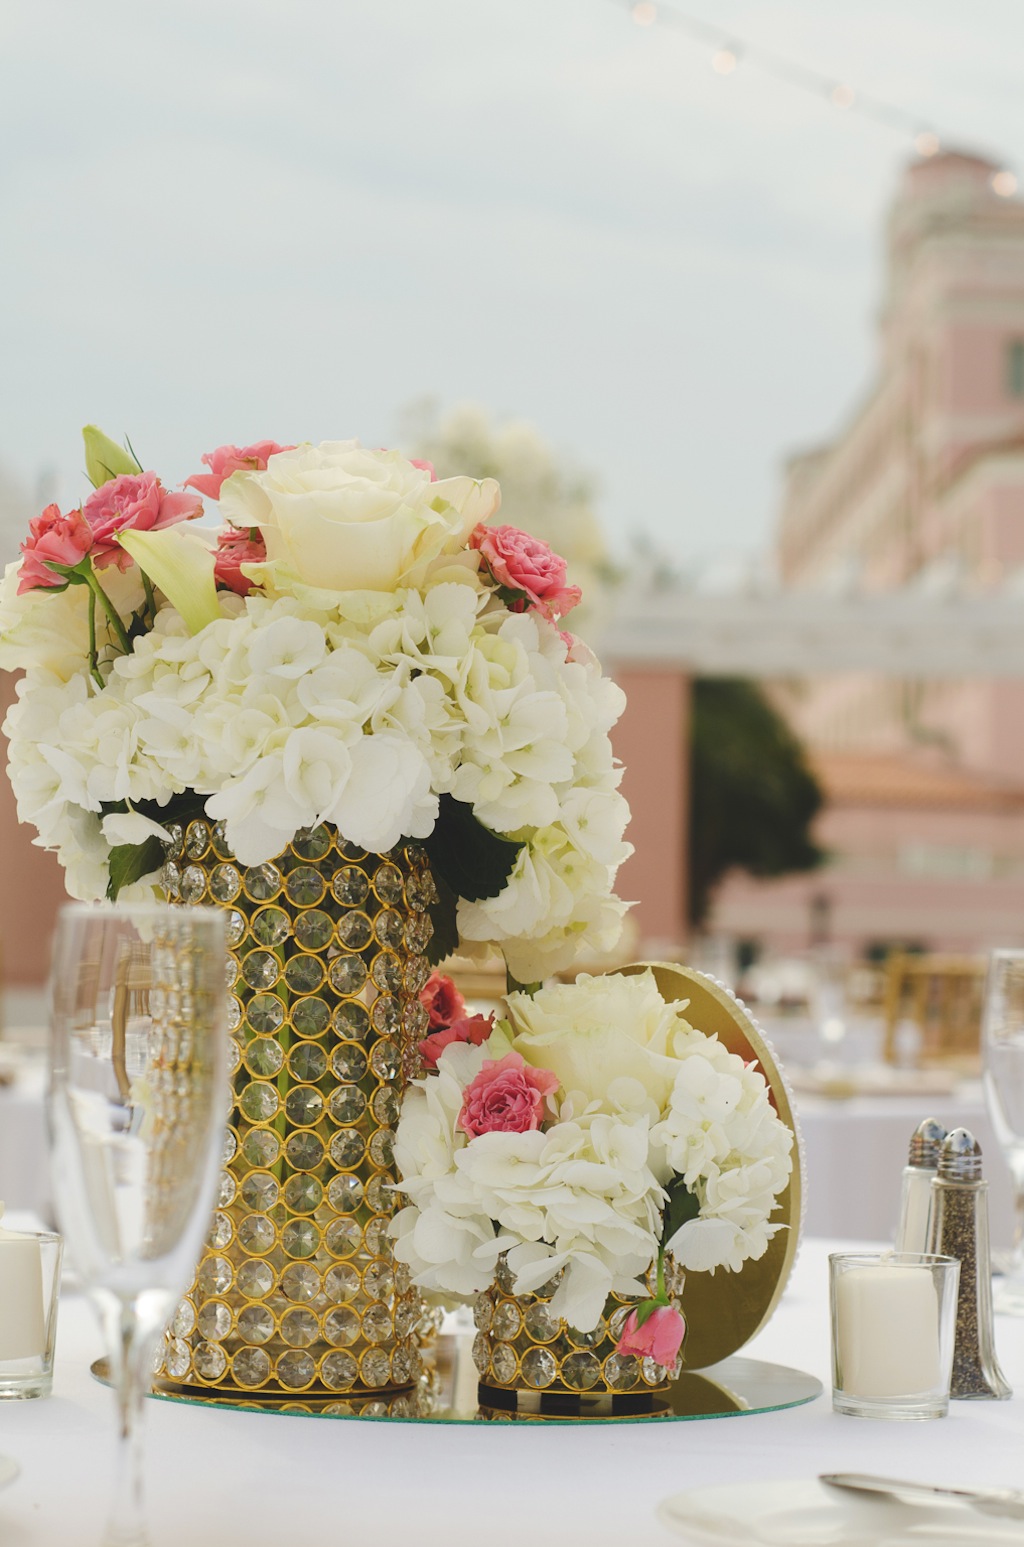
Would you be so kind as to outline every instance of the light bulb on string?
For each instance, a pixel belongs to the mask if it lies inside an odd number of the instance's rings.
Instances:
[[[713,55],[711,63],[715,72],[721,75],[727,75],[733,73],[739,64],[739,55],[735,48],[726,46],[720,49]]]
[[[1014,173],[1007,169],[1001,169],[993,174],[990,180],[990,184],[993,190],[999,197],[1010,198],[1016,193],[1018,186],[1018,180]]]
[[[631,8],[632,19],[636,25],[645,27],[653,24],[657,17],[657,6],[650,0],[638,0]]]
[[[940,148],[940,142],[938,137],[932,130],[921,130],[914,136],[914,146],[919,156],[926,158],[936,155]]]
[[[840,109],[848,109],[853,106],[856,99],[856,92],[849,86],[843,83],[838,83],[830,91],[829,98],[833,106]]]

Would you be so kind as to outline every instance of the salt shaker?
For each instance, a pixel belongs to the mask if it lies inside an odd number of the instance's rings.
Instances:
[[[936,1175],[941,1145],[946,1137],[946,1130],[935,1118],[927,1118],[917,1127],[910,1141],[908,1163],[903,1169],[900,1214],[895,1243],[896,1252],[921,1254],[927,1250],[932,1196],[932,1182]]]
[[[963,1399],[1008,1399],[1013,1393],[1000,1369],[994,1347],[987,1185],[983,1179],[981,1147],[966,1128],[953,1129],[942,1144],[932,1191],[928,1251],[957,1258],[961,1264],[951,1388],[951,1397]]]

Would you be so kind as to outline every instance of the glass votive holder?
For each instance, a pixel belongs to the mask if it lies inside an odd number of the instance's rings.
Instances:
[[[960,1264],[957,1259],[940,1255],[886,1251],[874,1253],[837,1253],[829,1257],[834,1410],[847,1415],[888,1419],[921,1419],[942,1417],[948,1413]]]
[[[51,1392],[63,1246],[62,1236],[52,1232],[14,1232],[0,1228],[0,1399],[22,1399],[48,1396]]]

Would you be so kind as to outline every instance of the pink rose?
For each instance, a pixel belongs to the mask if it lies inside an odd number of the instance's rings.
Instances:
[[[243,596],[248,595],[254,583],[242,573],[241,565],[259,563],[266,560],[266,546],[257,529],[245,530],[230,527],[218,533],[214,573],[216,583]]]
[[[419,995],[420,1001],[428,1011],[430,1032],[446,1028],[464,1016],[466,1008],[464,999],[451,978],[435,970],[430,975]]]
[[[559,1085],[558,1077],[547,1070],[528,1065],[520,1054],[512,1051],[500,1060],[486,1060],[480,1072],[463,1092],[463,1103],[457,1124],[471,1139],[488,1132],[527,1132],[539,1128],[543,1120],[545,1098],[555,1092]]]
[[[94,544],[93,553],[97,568],[104,568],[115,562],[121,570],[127,569],[133,561],[118,545],[118,532],[128,529],[156,531],[203,515],[202,502],[197,496],[166,491],[153,472],[120,475],[96,489],[83,506],[83,513],[92,529]]]
[[[63,517],[57,504],[49,504],[41,514],[30,521],[29,537],[21,544],[22,560],[19,572],[18,595],[33,589],[59,586],[65,583],[64,577],[48,567],[49,561],[70,567],[75,567],[93,547],[93,533],[81,510],[75,509]]]
[[[465,1042],[479,1046],[487,1040],[493,1029],[494,1013],[489,1016],[479,1014],[457,1020],[450,1025],[433,1033],[418,1044],[419,1051],[427,1067],[435,1070],[441,1054],[452,1042]]]
[[[637,1328],[637,1311],[630,1312],[617,1345],[618,1354],[650,1358],[663,1367],[670,1369],[674,1366],[685,1334],[685,1322],[679,1311],[671,1305],[658,1305],[641,1326]]]
[[[200,494],[215,500],[219,498],[220,490],[225,479],[235,472],[245,470],[265,470],[270,457],[280,452],[295,449],[295,446],[283,446],[271,440],[265,440],[243,447],[224,445],[202,456],[201,461],[211,469],[209,474],[195,475],[185,480],[185,486],[195,488]]]
[[[582,594],[579,587],[566,585],[566,562],[545,543],[512,526],[489,527],[481,523],[474,530],[469,539],[469,547],[478,549],[492,576],[499,585],[524,594],[531,610],[537,610],[550,620],[565,614],[580,602]]]

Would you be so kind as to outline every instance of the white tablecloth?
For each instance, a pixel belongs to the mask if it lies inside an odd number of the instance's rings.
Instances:
[[[790,1286],[772,1324],[744,1353],[812,1371],[826,1383],[826,1396],[803,1408],[710,1421],[567,1427],[385,1423],[261,1415],[158,1402],[146,1403],[149,1511],[155,1547],[305,1547],[541,1547],[561,1543],[592,1547],[665,1547],[674,1539],[654,1518],[658,1500],[692,1486],[770,1478],[809,1477],[826,1470],[862,1470],[964,1484],[1024,1484],[1024,1321],[998,1320],[999,1351],[1007,1376],[1022,1394],[1005,1403],[955,1403],[947,1420],[899,1425],[833,1415],[828,1392],[826,1242],[806,1242]],[[100,1340],[84,1302],[69,1298],[62,1308],[55,1394],[49,1401],[0,1404],[0,1452],[19,1459],[23,1475],[0,1496],[0,1542],[5,1547],[88,1547],[99,1540],[108,1490],[113,1439],[113,1397],[90,1378],[87,1365],[100,1351]]]

